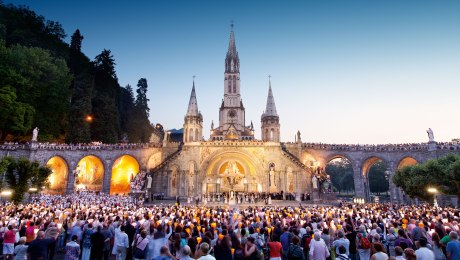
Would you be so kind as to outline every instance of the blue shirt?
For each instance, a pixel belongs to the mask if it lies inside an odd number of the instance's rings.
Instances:
[[[282,245],[283,253],[286,254],[290,245],[290,243],[289,239],[291,235],[289,232],[284,232],[280,237],[280,241]]]
[[[451,241],[447,243],[447,247],[446,250],[447,254],[450,254],[450,259],[460,259],[460,241],[456,240],[451,240]]]

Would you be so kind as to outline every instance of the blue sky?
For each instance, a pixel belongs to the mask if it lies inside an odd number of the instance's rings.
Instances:
[[[402,143],[427,141],[426,129],[432,127],[436,141],[446,141],[460,137],[460,1],[401,1],[397,0],[381,1],[192,1],[119,1],[32,1],[20,0],[4,2],[25,5],[48,19],[61,22],[68,36],[78,28],[84,36],[83,52],[92,59],[104,49],[111,49],[117,64],[116,71],[121,85],[136,85],[139,78],[144,77],[148,79],[151,114],[150,118],[153,123],[159,122],[167,128],[181,128],[186,111],[194,74],[199,108],[204,116],[204,135],[208,139],[211,120],[218,123],[218,108],[223,97],[224,60],[228,44],[231,19],[235,24],[236,43],[240,58],[241,92],[246,111],[247,126],[252,119],[256,130],[256,137],[260,137],[260,117],[265,107],[268,90],[268,74],[272,75],[271,81],[281,125],[281,141],[293,141],[296,132],[300,129],[303,141],[331,143]]]

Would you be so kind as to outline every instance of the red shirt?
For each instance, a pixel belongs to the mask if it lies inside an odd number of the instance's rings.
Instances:
[[[8,230],[4,235],[4,239],[3,243],[7,243],[14,244],[15,242],[15,232],[12,230]]]
[[[26,230],[26,242],[28,243],[32,242],[35,238],[35,235],[34,226],[29,226]]]
[[[268,244],[270,248],[270,258],[275,257],[281,257],[281,252],[282,246],[280,242],[269,242]]]

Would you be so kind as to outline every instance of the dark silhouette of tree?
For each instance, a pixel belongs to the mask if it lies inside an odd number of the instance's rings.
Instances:
[[[91,125],[92,140],[99,141],[106,143],[117,143],[119,135],[119,120],[117,106],[117,101],[120,88],[115,71],[115,62],[111,54],[110,50],[103,50],[95,59],[93,63],[95,79],[95,92],[92,101],[92,107],[94,119]]]
[[[375,193],[383,193],[388,191],[389,189],[389,185],[388,180],[385,179],[385,172],[387,168],[385,164],[381,161],[379,161],[370,167],[368,174],[370,192]]]

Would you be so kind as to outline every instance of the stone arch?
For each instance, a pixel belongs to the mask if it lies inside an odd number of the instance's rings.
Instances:
[[[138,160],[132,155],[125,154],[120,156],[116,159],[112,165],[112,169],[110,187],[110,195],[119,194],[128,194],[130,190],[130,186],[131,182],[134,178],[139,172],[139,168],[140,168]]]
[[[95,155],[90,154],[85,156],[80,159],[76,167],[75,189],[79,190],[102,191],[102,187],[104,178],[104,164],[101,158]]]
[[[390,164],[384,159],[378,156],[370,156],[363,160],[363,162],[361,168],[361,173],[363,176],[367,176],[371,167],[378,162],[381,161],[382,161],[388,168]]]
[[[371,189],[369,174],[370,169],[376,164],[376,163],[381,162],[383,163],[385,168],[389,170],[390,164],[390,163],[384,159],[378,156],[371,156],[362,161],[361,174],[364,181],[365,193],[368,200],[370,199]],[[387,182],[389,181],[384,179],[386,178],[384,176],[382,180]]]
[[[350,192],[355,192],[357,188],[357,182],[355,179],[356,175],[353,167],[353,163],[348,156],[341,154],[332,154],[326,158],[324,164],[324,168],[319,169],[324,171],[329,177],[330,175],[331,187],[327,187],[333,192],[345,192],[347,195]],[[341,175],[336,173],[338,172],[333,170],[337,170],[341,171]]]
[[[230,161],[237,162],[240,166],[239,170],[244,174],[237,177],[245,177],[237,180],[238,184],[237,189],[242,189],[243,187],[249,191],[260,191],[265,190],[268,186],[268,179],[263,177],[263,164],[252,154],[247,153],[243,151],[233,150],[234,151],[220,150],[216,151],[204,161],[201,165],[202,170],[198,178],[198,182],[201,187],[201,193],[214,192],[219,189],[219,185],[229,185],[223,182],[222,178],[227,175],[222,175],[219,171],[224,165]],[[222,182],[221,184],[217,183],[220,177]]]
[[[301,156],[301,160],[303,164],[309,167],[310,167],[314,166],[317,162],[317,158],[312,154],[308,152],[304,151],[303,151]]]
[[[353,163],[353,161],[348,155],[340,153],[335,153],[328,155],[325,159],[325,164],[327,164],[333,160],[338,159],[345,159],[349,161],[351,163],[352,167],[354,166]]]
[[[410,166],[412,165],[419,164],[419,162],[414,158],[410,156],[406,156],[399,160],[399,161],[397,165],[396,169],[399,169],[406,166]]]
[[[58,155],[50,157],[47,161],[46,165],[50,168],[52,172],[48,177],[49,187],[43,192],[50,194],[64,194],[66,190],[66,186],[68,181],[68,175],[69,169],[68,164],[64,158]]]

